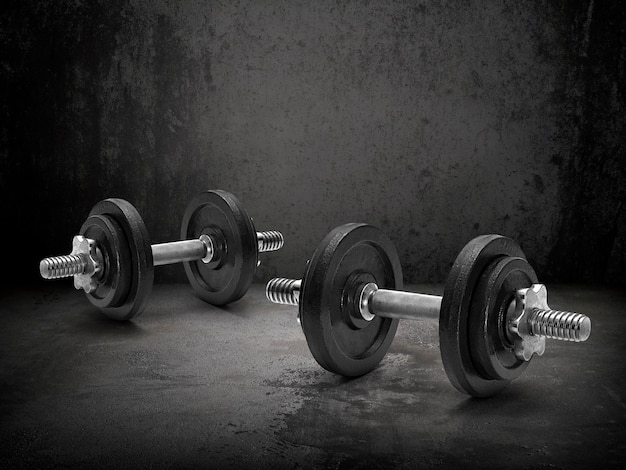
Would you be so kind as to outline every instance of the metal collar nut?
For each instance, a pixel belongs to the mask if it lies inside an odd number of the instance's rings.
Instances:
[[[521,289],[516,292],[515,301],[511,303],[507,316],[508,330],[510,334],[510,338],[514,345],[514,354],[519,360],[530,361],[534,353],[541,357],[545,350],[545,336],[534,336],[531,330],[531,316],[535,309],[549,310],[547,302],[547,288],[542,284],[534,284],[529,288]]]
[[[78,235],[73,238],[72,243],[72,250],[71,255],[79,255],[84,264],[84,268],[82,273],[74,275],[74,285],[77,290],[82,289],[87,293],[94,291],[98,287],[97,276],[102,271],[102,256],[94,240]]]

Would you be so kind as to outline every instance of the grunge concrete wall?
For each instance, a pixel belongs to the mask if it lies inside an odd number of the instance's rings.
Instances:
[[[318,242],[334,225],[363,220],[385,229],[399,248],[407,282],[443,281],[456,254],[469,239],[482,233],[500,233],[518,239],[542,280],[587,282],[626,282],[625,146],[626,16],[621,2],[345,1],[204,1],[122,0],[37,2],[5,0],[0,11],[0,177],[3,238],[10,247],[3,260],[15,268],[10,278],[36,280],[38,258],[69,251],[70,241],[95,201],[112,196],[127,198],[140,209],[154,242],[177,239],[183,209],[197,191],[214,188],[230,190],[244,203],[259,229],[281,229],[288,240],[282,253],[266,255],[256,277],[299,276]],[[157,280],[184,280],[182,267],[159,268]]]

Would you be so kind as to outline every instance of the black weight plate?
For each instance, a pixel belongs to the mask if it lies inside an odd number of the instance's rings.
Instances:
[[[487,379],[509,381],[519,376],[525,369],[530,362],[519,359],[515,356],[513,346],[506,333],[507,329],[506,316],[509,305],[515,298],[515,294],[518,289],[527,288],[537,281],[537,276],[532,268],[525,259],[505,256],[492,262],[485,270],[479,281],[472,297],[469,318],[469,326],[470,350],[473,363],[480,375]]]
[[[95,215],[104,215],[113,219],[121,228],[126,238],[126,242],[130,256],[131,275],[130,288],[126,297],[119,302],[117,306],[102,308],[103,313],[111,318],[118,320],[128,320],[142,312],[146,304],[153,285],[154,270],[151,245],[146,227],[141,217],[135,208],[127,201],[120,199],[110,198],[97,203],[90,212],[90,216]]]
[[[111,217],[104,215],[93,215],[88,217],[82,226],[79,233],[87,238],[95,240],[98,248],[100,249],[103,261],[103,271],[99,274],[98,286],[96,290],[87,294],[88,300],[98,308],[117,307],[127,296],[131,287],[132,266],[129,248],[126,236],[118,223]]]
[[[402,289],[402,271],[398,255],[392,242],[380,229],[364,224],[347,224],[334,229],[324,238],[311,259],[304,277],[299,306],[301,323],[311,353],[322,367],[332,372],[346,376],[360,376],[374,369],[385,355],[396,332],[398,320],[377,316],[366,326],[356,327],[347,318],[351,315],[344,310],[351,307],[346,301],[346,288],[354,277],[372,278],[380,288]]]
[[[201,260],[183,263],[189,281],[195,292],[200,298],[213,305],[224,305],[239,299],[245,294],[251,285],[258,261],[258,245],[256,231],[252,222],[242,205],[233,194],[220,190],[204,191],[194,198],[185,210],[180,234],[183,240],[196,239],[204,233],[217,240],[216,260],[207,264]]]
[[[498,235],[484,235],[475,238],[464,247],[455,260],[446,282],[440,313],[439,330],[441,356],[446,374],[453,385],[458,390],[473,396],[484,397],[493,395],[501,390],[507,384],[502,381],[486,379],[480,375],[474,366],[470,352],[469,323],[470,307],[477,283],[486,267],[495,260],[505,256],[525,258],[521,248],[511,239]]]

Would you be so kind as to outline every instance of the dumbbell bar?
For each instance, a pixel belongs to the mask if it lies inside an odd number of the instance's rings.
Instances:
[[[580,314],[550,310],[547,301],[547,289],[537,282],[535,273],[526,261],[521,250],[512,240],[496,235],[478,237],[467,245],[457,258],[449,277],[443,297],[379,288],[378,283],[401,289],[401,269],[396,251],[389,239],[376,228],[360,224],[349,224],[333,230],[318,247],[308,267],[303,280],[273,279],[267,284],[266,293],[269,301],[299,306],[299,318],[310,348],[314,356],[323,367],[333,372],[348,376],[362,375],[374,368],[386,353],[397,328],[397,319],[439,321],[442,356],[446,372],[458,390],[476,396],[494,395],[522,372],[534,354],[543,355],[546,337],[572,341],[586,341],[592,328],[589,318]]]
[[[214,246],[211,237],[202,234],[198,239],[155,244],[151,246],[155,266],[167,265],[182,262],[187,262],[201,260],[205,263],[212,262],[214,251]],[[283,246],[284,242],[282,234],[276,231],[256,232],[259,253],[279,250]]]
[[[54,279],[95,274],[101,273],[103,260],[100,250],[95,247],[95,241],[78,235],[73,238],[73,249],[71,254],[46,258],[40,261],[40,275],[46,279]],[[212,262],[214,253],[214,244],[212,238],[206,235],[202,235],[197,239],[163,243],[151,245],[153,261],[153,267],[200,260],[205,263]],[[271,231],[257,232],[258,253],[279,250],[283,244],[283,238],[281,232]],[[95,285],[78,281],[74,286],[78,289],[83,289],[88,293],[95,289]]]
[[[183,262],[187,276],[197,295],[209,303],[221,305],[234,301],[243,296],[251,284],[258,261],[258,253],[279,250],[283,245],[282,233],[276,231],[256,232],[251,218],[247,215],[240,202],[231,194],[224,191],[205,191],[191,201],[184,214],[180,241],[151,245],[142,219],[136,209],[128,202],[120,199],[108,199],[96,204],[74,240],[71,255],[46,258],[40,262],[41,276],[48,279],[74,276],[75,288],[85,290],[88,299],[110,317],[120,320],[127,320],[143,311],[153,280],[153,267]]]
[[[506,324],[508,329],[507,336],[515,346],[515,353],[518,358],[527,361],[535,354],[542,355],[545,350],[545,342],[535,343],[529,337],[541,337],[578,342],[587,341],[591,330],[591,322],[587,316],[570,312],[550,310],[547,306],[547,288],[541,284],[534,284],[529,288],[518,290],[507,311]],[[443,297],[425,294],[383,289],[379,289],[375,283],[367,283],[361,287],[357,295],[358,315],[354,318],[370,322],[377,316],[386,318],[416,320],[438,322]],[[274,278],[267,283],[266,294],[269,300],[275,303],[299,306],[299,293],[302,281],[282,278]]]

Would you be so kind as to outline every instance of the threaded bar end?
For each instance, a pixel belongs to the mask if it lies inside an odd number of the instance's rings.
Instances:
[[[70,277],[79,274],[83,274],[87,266],[87,263],[83,256],[76,254],[45,258],[40,263],[40,274],[45,279],[54,279]]]
[[[299,300],[301,285],[301,280],[296,280],[281,278],[274,278],[269,281],[266,286],[266,296],[268,300],[274,303],[290,305],[299,305]]]
[[[532,334],[536,336],[544,336],[549,338],[567,341],[580,342],[588,340],[591,330],[591,320],[585,315],[565,311],[547,310],[535,308],[530,318],[529,322]]]
[[[281,232],[275,231],[265,231],[263,232],[257,232],[258,250],[260,252],[274,251],[278,250],[282,248],[284,244],[284,238]]]

